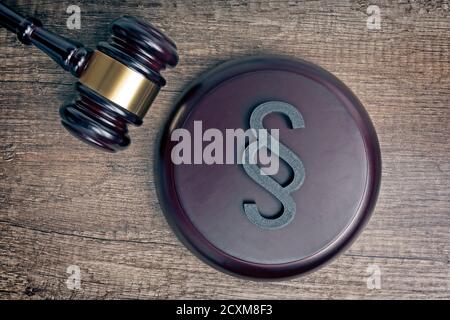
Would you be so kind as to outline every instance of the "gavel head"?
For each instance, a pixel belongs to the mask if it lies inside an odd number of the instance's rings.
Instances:
[[[167,66],[174,67],[178,62],[176,46],[172,41],[153,26],[135,18],[125,16],[114,21],[111,28],[112,33],[108,42],[100,42],[95,51],[89,53],[86,64],[81,68],[78,81],[76,85],[79,96],[76,100],[61,107],[60,112],[62,123],[72,134],[85,141],[104,150],[115,152],[127,147],[130,143],[127,124],[132,124],[138,126],[142,124],[142,120],[159,91],[165,84],[165,80],[159,72]]]

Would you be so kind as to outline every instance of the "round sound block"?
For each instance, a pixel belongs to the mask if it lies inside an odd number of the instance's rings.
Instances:
[[[259,56],[232,61],[219,66],[198,79],[184,93],[177,104],[162,137],[156,169],[159,198],[167,220],[183,243],[201,259],[222,271],[243,277],[274,279],[304,274],[328,262],[352,242],[368,220],[376,201],[380,184],[381,162],[379,146],[374,128],[364,108],[352,92],[338,79],[319,67],[307,62],[279,56]],[[211,164],[202,158],[211,142],[219,143],[217,135],[203,135],[210,128],[222,134],[225,146],[226,129],[254,129],[257,123],[267,129],[279,129],[280,154],[278,173],[261,178],[256,176],[262,163],[247,167],[237,161],[239,154],[233,163],[218,160]],[[188,148],[178,154],[187,161],[174,164],[174,148],[179,152],[181,140]],[[190,142],[173,133],[182,129],[190,134]]]

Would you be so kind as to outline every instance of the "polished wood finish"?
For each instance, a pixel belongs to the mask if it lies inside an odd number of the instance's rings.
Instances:
[[[80,43],[63,37],[43,28],[42,22],[38,19],[34,17],[26,17],[21,15],[5,4],[0,3],[0,25],[15,33],[20,42],[27,45],[34,45],[44,52],[49,56],[63,68],[78,77],[84,69],[89,59],[91,53],[90,49],[86,48]]]
[[[73,79],[36,49],[28,48],[15,41],[15,36],[0,28],[0,297],[29,299],[58,298],[248,298],[253,299],[322,298],[450,298],[450,234],[449,230],[450,150],[450,43],[449,8],[439,1],[381,2],[382,30],[368,32],[366,25],[368,1],[165,1],[82,1],[82,30],[67,30],[65,23],[67,2],[18,0],[8,2],[27,15],[38,16],[52,30],[93,46],[107,37],[109,23],[119,15],[128,14],[142,17],[172,36],[178,47],[181,59],[179,65],[166,76],[168,84],[160,94],[141,128],[133,131],[133,142],[128,149],[118,154],[102,153],[73,139],[60,125],[56,110],[73,92]],[[164,219],[156,195],[153,171],[156,142],[176,99],[188,83],[213,66],[230,59],[259,53],[281,53],[309,60],[334,73],[355,92],[369,113],[377,131],[383,155],[383,174],[381,192],[374,214],[364,231],[350,249],[328,266],[308,276],[283,282],[255,282],[236,279],[218,272],[197,259],[178,241]],[[77,264],[81,270],[81,290],[68,290],[66,268]],[[381,290],[367,289],[367,268],[375,263],[381,270]]]
[[[15,33],[21,42],[28,45],[33,44],[48,55],[62,67],[77,77],[82,77],[76,87],[79,94],[79,98],[68,104],[63,105],[60,109],[60,113],[64,127],[81,140],[101,149],[112,152],[118,151],[127,147],[130,143],[127,124],[140,125],[145,114],[154,98],[142,107],[146,112],[136,113],[117,103],[82,81],[84,72],[92,69],[97,61],[91,49],[78,42],[70,40],[49,31],[42,27],[41,21],[34,17],[30,18],[21,15],[5,4],[0,3],[0,25]],[[111,35],[108,42],[100,42],[97,49],[124,66],[141,74],[143,79],[148,79],[149,84],[156,87],[155,94],[165,85],[165,80],[160,73],[167,66],[173,67],[179,62],[175,44],[152,25],[134,17],[125,16],[117,19],[111,25]],[[142,97],[135,97],[136,100],[142,100]],[[132,91],[124,93],[132,95]],[[112,82],[116,79],[107,79]]]
[[[354,241],[368,221],[375,206],[381,182],[381,157],[377,136],[369,117],[358,99],[341,81],[325,70],[309,62],[284,56],[260,55],[229,61],[209,71],[194,81],[176,105],[162,137],[156,165],[157,189],[162,209],[169,223],[183,243],[201,259],[220,270],[241,277],[253,279],[279,279],[304,275],[318,269],[331,261]],[[172,151],[179,142],[171,140],[172,132],[181,128],[188,131],[196,142],[194,122],[201,121],[202,130],[214,129],[224,133],[230,129],[250,129],[249,120],[255,108],[269,101],[279,101],[290,104],[304,119],[304,127],[295,131],[278,111],[264,117],[264,128],[279,130],[280,143],[301,159],[305,174],[300,190],[288,192],[296,206],[294,219],[284,227],[267,230],[250,222],[243,211],[244,203],[255,203],[259,211],[272,217],[283,211],[283,204],[263,186],[249,177],[241,164],[173,164]],[[280,163],[280,169],[273,179],[284,187],[294,178],[287,163]],[[223,148],[224,157],[241,157],[235,150]],[[192,147],[192,154],[203,155]],[[279,158],[285,160],[281,151]]]

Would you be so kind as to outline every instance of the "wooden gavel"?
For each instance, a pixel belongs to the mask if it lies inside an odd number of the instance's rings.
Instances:
[[[23,43],[29,45],[33,44],[52,58],[63,68],[79,78],[76,87],[79,95],[76,100],[61,107],[60,112],[62,123],[73,135],[90,144],[105,150],[113,152],[126,148],[130,143],[127,125],[130,123],[137,126],[141,125],[145,115],[160,89],[166,82],[159,72],[167,66],[174,67],[179,62],[175,43],[153,26],[133,17],[125,16],[113,21],[111,28],[111,35],[108,42],[99,42],[96,51],[85,47],[80,43],[67,39],[44,29],[38,19],[24,17],[0,2],[0,25],[17,34],[18,39]]]

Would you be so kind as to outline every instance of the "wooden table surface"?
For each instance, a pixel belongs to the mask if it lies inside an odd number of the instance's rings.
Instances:
[[[143,17],[165,31],[179,46],[180,66],[165,72],[168,84],[159,95],[142,127],[131,129],[132,144],[126,151],[116,154],[105,154],[79,142],[60,125],[58,107],[75,96],[72,84],[76,81],[37,49],[21,45],[12,34],[0,28],[0,298],[36,299],[49,298],[248,298],[252,299],[355,298],[450,298],[450,5],[448,1],[369,1],[380,8],[381,30],[369,30],[367,26],[367,1],[165,1],[81,1],[81,30],[69,30],[66,26],[68,1],[6,1],[23,14],[38,16],[50,30],[79,40],[91,47],[108,36],[107,25],[116,17],[127,14]],[[186,85],[200,74],[219,63],[234,58],[259,53],[280,53],[309,60],[331,71],[347,84],[363,102],[375,125],[382,149],[383,177],[380,197],[373,216],[363,233],[347,251],[327,266],[307,276],[286,281],[257,282],[238,279],[218,272],[198,260],[178,241],[163,217],[156,194],[153,172],[155,141],[177,97]],[[80,269],[80,289],[66,284],[74,279],[68,272]],[[380,288],[368,286],[379,272]]]

